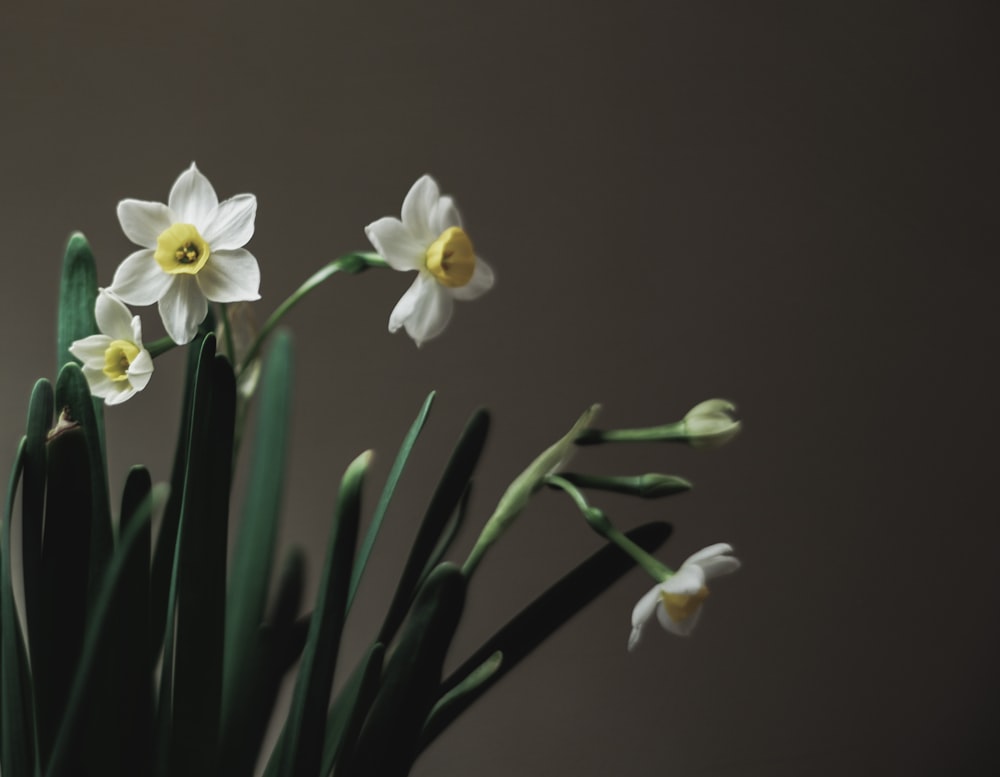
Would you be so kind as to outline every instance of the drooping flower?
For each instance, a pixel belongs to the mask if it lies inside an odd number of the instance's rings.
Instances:
[[[143,390],[149,381],[153,370],[153,361],[149,352],[143,347],[140,317],[132,315],[124,303],[106,290],[101,288],[95,306],[95,316],[100,333],[73,342],[69,349],[72,354],[82,362],[82,369],[93,396],[104,399],[106,405],[120,404],[137,392]]]
[[[718,543],[702,549],[685,560],[677,572],[652,588],[639,601],[632,612],[632,628],[627,647],[632,651],[640,641],[645,626],[655,613],[664,629],[681,636],[689,636],[700,617],[702,604],[709,594],[707,583],[710,579],[734,572],[741,566],[739,560],[728,554],[732,552],[732,547],[725,543]]]
[[[116,270],[110,290],[127,304],[142,305],[157,303],[166,332],[178,344],[189,343],[207,314],[209,301],[226,303],[259,299],[260,272],[256,258],[243,247],[253,235],[257,199],[251,194],[237,195],[220,203],[210,181],[193,165],[180,175],[171,189],[167,204],[127,199],[118,204],[119,221],[127,237],[142,248],[128,256]]]
[[[719,399],[711,399],[699,403],[686,414],[682,422],[685,439],[694,448],[713,448],[722,446],[738,434],[741,428],[741,423],[733,417],[735,405],[727,400]]]
[[[396,332],[402,326],[418,345],[441,334],[453,314],[454,300],[470,300],[480,296],[492,287],[495,276],[488,264],[476,255],[470,238],[463,229],[460,215],[451,197],[441,196],[438,185],[428,174],[415,182],[404,199],[400,218],[383,217],[365,227],[368,238],[389,266],[398,271],[417,271],[417,277],[392,311],[389,322],[389,332]]]

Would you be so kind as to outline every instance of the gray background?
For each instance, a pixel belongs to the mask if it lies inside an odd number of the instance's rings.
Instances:
[[[666,517],[677,527],[663,559],[675,563],[714,540],[733,542],[746,567],[715,586],[696,635],[683,641],[654,628],[636,653],[625,653],[631,607],[650,582],[634,571],[559,633],[456,724],[419,763],[415,775],[704,775],[987,774],[995,767],[997,607],[995,470],[996,16],[993,3],[825,2],[426,2],[265,3],[6,3],[0,15],[0,208],[5,274],[0,290],[3,361],[2,467],[8,467],[33,380],[52,373],[57,274],[64,240],[76,228],[91,238],[104,285],[131,247],[118,228],[114,206],[124,196],[163,201],[175,177],[194,159],[224,197],[251,190],[260,200],[253,250],[263,267],[261,319],[307,275],[340,252],[367,247],[362,226],[398,209],[412,180],[429,171],[457,198],[477,248],[496,268],[499,283],[487,298],[461,305],[446,335],[422,348],[385,331],[388,313],[412,278],[388,272],[334,280],[288,317],[298,345],[294,446],[282,543],[321,547],[333,501],[332,484],[352,456],[370,446],[380,454],[368,501],[427,390],[439,390],[437,404],[349,626],[348,661],[377,626],[431,486],[464,419],[481,403],[494,410],[495,428],[475,494],[473,521],[483,519],[507,482],[591,402],[601,401],[608,427],[666,422],[711,395],[738,401],[747,430],[732,446],[709,455],[674,447],[586,450],[574,465],[596,472],[668,471],[690,476],[697,490],[669,502],[602,501],[622,527]],[[600,543],[563,499],[544,494],[479,569],[453,661]],[[182,354],[164,355],[147,391],[108,416],[113,488],[131,463],[144,462],[165,480],[175,433]],[[148,339],[162,333],[155,309],[142,309]]]

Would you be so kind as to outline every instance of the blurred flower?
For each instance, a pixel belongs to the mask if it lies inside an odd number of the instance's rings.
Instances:
[[[398,271],[418,271],[417,278],[396,305],[390,316],[389,330],[394,333],[402,326],[418,345],[440,334],[450,320],[455,300],[471,300],[485,293],[494,283],[494,272],[482,259],[476,256],[471,240],[463,229],[460,216],[451,197],[441,196],[435,180],[426,174],[412,186],[404,200],[400,220],[393,217],[384,217],[368,225],[365,229],[368,238],[389,266]]]
[[[718,543],[703,549],[685,560],[678,571],[648,591],[637,603],[632,614],[632,628],[627,647],[632,651],[640,641],[643,629],[655,612],[660,623],[666,630],[681,636],[689,635],[699,619],[701,604],[710,595],[706,583],[713,578],[734,572],[740,567],[740,562],[734,557],[726,554],[732,553],[732,547],[724,543]]]
[[[730,440],[740,431],[741,425],[740,421],[734,419],[735,405],[727,400],[719,399],[710,399],[695,406],[686,414],[682,422],[685,437],[690,446],[700,448],[712,448],[721,446]]]
[[[127,237],[142,248],[128,256],[116,270],[110,291],[129,304],[148,305],[157,302],[166,332],[178,345],[189,342],[206,316],[209,301],[221,302],[250,301],[259,299],[260,272],[256,258],[243,247],[253,235],[257,199],[251,194],[241,194],[220,203],[210,181],[192,164],[173,184],[167,204],[127,199],[118,204],[118,218]]]
[[[124,402],[137,392],[143,390],[149,381],[153,368],[152,357],[143,346],[140,320],[139,316],[132,316],[126,305],[106,290],[100,289],[95,307],[95,316],[100,333],[74,342],[68,350],[83,363],[82,368],[93,396],[103,398],[107,406]]]

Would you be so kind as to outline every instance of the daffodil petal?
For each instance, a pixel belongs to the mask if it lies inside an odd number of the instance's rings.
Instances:
[[[431,216],[440,198],[439,186],[430,175],[424,175],[415,182],[404,199],[401,212],[402,222],[412,234],[416,236],[423,243],[428,244],[436,238],[438,233],[433,230],[431,222]]]
[[[173,215],[167,205],[161,203],[131,199],[124,199],[117,205],[117,213],[121,227],[126,236],[134,243],[145,248],[155,249],[159,235],[171,226],[174,220]]]
[[[202,235],[213,250],[226,250],[242,248],[253,237],[257,200],[253,194],[241,194],[219,203],[209,221],[205,226]]]
[[[141,391],[148,383],[151,377],[154,367],[152,358],[148,351],[142,350],[138,356],[133,360],[129,366],[127,373],[128,381],[137,391]]]
[[[469,282],[464,286],[452,288],[450,292],[455,299],[466,301],[474,299],[482,295],[494,285],[495,279],[493,270],[484,260],[477,256],[473,275]]]
[[[421,273],[410,288],[421,284],[423,288],[417,292],[420,301],[402,323],[408,333],[418,346],[442,333],[450,320],[454,307],[452,297],[445,288],[439,285],[433,277]]]
[[[124,303],[104,290],[100,290],[95,305],[95,314],[96,322],[101,333],[113,339],[133,341],[132,315]]]
[[[740,568],[741,563],[737,558],[730,556],[717,556],[706,559],[695,563],[704,570],[706,580],[733,573]]]
[[[190,167],[180,175],[173,185],[168,198],[168,206],[179,222],[191,224],[200,229],[206,225],[219,203],[216,193],[208,179],[197,168],[193,162]]]
[[[85,366],[89,364],[98,365],[103,368],[105,353],[112,340],[109,336],[101,334],[95,334],[73,342],[69,348],[70,353],[82,362]]]
[[[639,643],[646,625],[653,616],[659,601],[660,586],[656,585],[640,598],[633,610],[631,618],[632,629],[628,641],[628,650],[632,652]]]
[[[103,371],[103,353],[101,359],[102,363],[102,367],[94,367],[85,365],[82,369],[92,396],[103,399],[116,390],[116,385]]]
[[[172,276],[162,271],[154,258],[154,251],[150,249],[142,249],[131,254],[120,264],[116,270],[109,290],[126,303],[136,305],[150,305],[159,300],[170,285]]]
[[[186,275],[174,276],[173,281],[159,300],[159,311],[166,331],[173,341],[180,345],[190,342],[196,334],[198,326],[207,315],[208,303],[194,276]]]
[[[379,255],[383,257],[392,269],[403,271],[416,270],[422,268],[426,247],[399,220],[392,217],[384,217],[368,225],[365,229],[366,234]]]
[[[703,560],[733,552],[732,546],[726,543],[716,543],[700,550],[693,554],[684,561],[682,566],[689,564],[702,562]]]
[[[679,571],[662,584],[662,590],[668,593],[689,596],[697,593],[705,586],[705,574],[701,566],[685,563]]]
[[[131,319],[131,331],[132,335],[130,339],[135,344],[142,350],[142,338],[141,321],[140,317],[137,315]]]
[[[657,606],[656,611],[657,617],[660,624],[663,628],[672,633],[679,636],[689,636],[693,630],[701,616],[701,608],[695,610],[692,614],[681,621],[676,621],[671,618],[663,606]]]
[[[461,217],[452,197],[448,196],[444,196],[439,199],[431,211],[430,220],[430,224],[431,232],[436,235],[441,233],[451,227],[462,227],[462,222]]]
[[[258,262],[250,252],[244,249],[213,251],[208,261],[199,273],[195,276],[203,294],[208,300],[225,303],[240,301],[251,301],[259,299],[260,273]]]
[[[105,404],[109,406],[117,405],[126,401],[136,393],[137,389],[128,382],[124,382],[115,387],[115,389],[104,397]]]

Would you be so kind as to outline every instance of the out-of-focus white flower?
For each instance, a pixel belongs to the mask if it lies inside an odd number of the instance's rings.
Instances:
[[[368,225],[365,229],[368,238],[389,266],[398,271],[417,271],[417,278],[396,305],[390,316],[389,330],[394,333],[402,326],[418,345],[442,333],[452,316],[454,300],[471,300],[485,293],[494,283],[493,271],[486,262],[476,256],[471,240],[463,229],[460,215],[451,197],[440,195],[438,184],[427,174],[416,181],[403,201],[401,219],[384,217]]]
[[[132,316],[125,304],[106,290],[100,289],[95,307],[95,316],[100,333],[73,342],[68,350],[83,363],[82,369],[93,396],[103,398],[107,405],[121,404],[137,392],[143,390],[149,381],[153,370],[153,361],[149,352],[143,347],[140,320],[139,316]]]
[[[157,303],[166,332],[178,345],[189,342],[206,316],[209,300],[222,303],[259,300],[260,271],[256,258],[243,247],[253,235],[257,201],[253,194],[241,194],[220,203],[209,180],[192,164],[174,183],[166,204],[129,199],[118,204],[118,218],[127,237],[142,248],[128,256],[116,270],[110,291],[129,304],[146,305]]]
[[[713,448],[721,446],[733,438],[740,431],[741,425],[740,421],[734,419],[735,405],[727,400],[719,399],[711,399],[699,403],[686,414],[682,422],[688,444],[697,448]]]
[[[725,543],[718,543],[702,549],[685,560],[677,572],[648,591],[637,603],[632,614],[632,628],[627,647],[632,651],[640,641],[645,626],[655,613],[664,629],[681,636],[689,636],[700,617],[701,604],[709,595],[707,582],[716,577],[734,572],[741,566],[739,560],[728,554],[732,552],[732,547]]]

